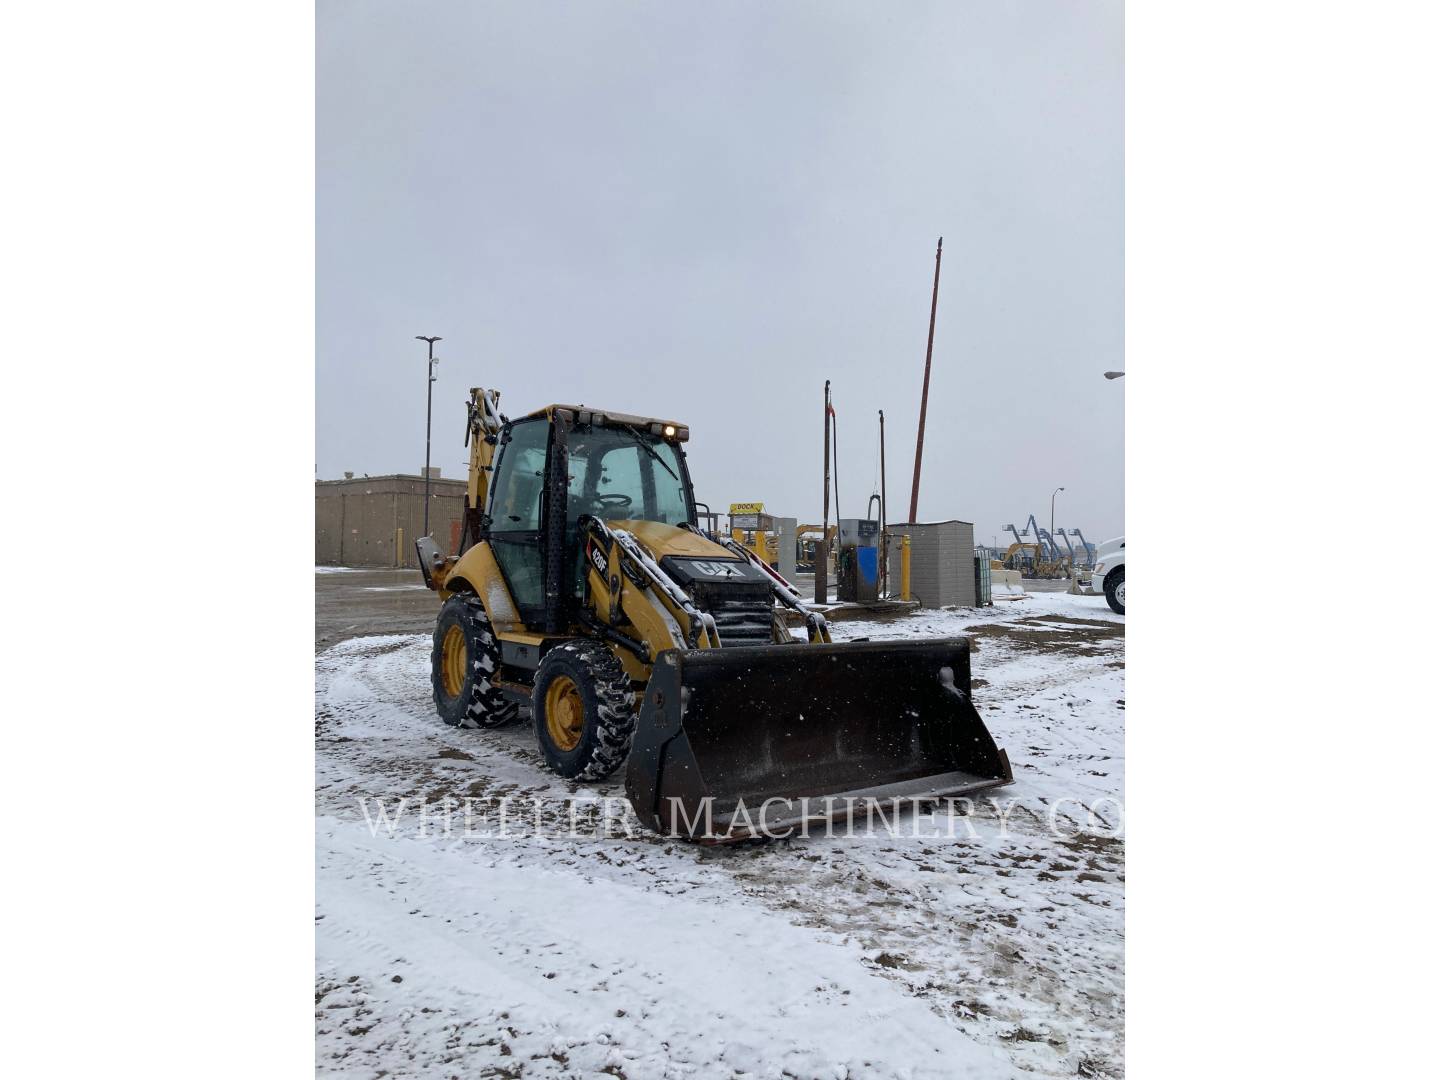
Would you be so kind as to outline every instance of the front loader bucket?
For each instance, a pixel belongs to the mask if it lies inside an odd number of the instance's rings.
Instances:
[[[879,802],[888,810],[895,800],[942,798],[1010,783],[1012,776],[1006,753],[997,747],[970,700],[969,643],[957,640],[748,647],[668,651],[658,656],[639,716],[628,765],[626,792],[641,821],[663,834],[695,839],[730,839],[753,835],[780,835],[804,825],[862,814]]]

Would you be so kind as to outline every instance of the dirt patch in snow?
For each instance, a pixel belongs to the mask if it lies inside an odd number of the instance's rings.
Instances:
[[[1093,655],[1104,650],[1110,642],[1124,639],[1124,623],[1095,623],[1055,616],[1043,616],[1002,623],[985,623],[968,626],[965,632],[975,640],[978,648],[988,641],[1002,642],[1011,648],[1043,654],[1053,652]]]

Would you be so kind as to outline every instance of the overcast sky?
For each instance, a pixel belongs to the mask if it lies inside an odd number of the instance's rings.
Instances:
[[[321,0],[318,7],[317,128],[317,476],[417,472],[424,459],[425,350],[414,334],[441,335],[432,460],[449,476],[464,475],[463,402],[471,385],[497,387],[511,416],[562,400],[687,421],[697,498],[722,511],[731,501],[763,500],[769,512],[820,520],[823,381],[830,378],[838,423],[841,512],[860,517],[877,480],[877,409],[886,411],[890,520],[907,518],[936,239],[945,236],[919,518],[973,520],[981,543],[1032,513],[1047,526],[1051,494],[1060,485],[1055,522],[1096,542],[1123,532],[1123,380],[1104,381],[1102,371],[1123,368],[1123,7],[1108,0],[952,0],[934,3],[740,2],[372,2]]]

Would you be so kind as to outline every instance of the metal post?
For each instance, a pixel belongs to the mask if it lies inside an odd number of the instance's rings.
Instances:
[[[922,398],[917,431],[917,439],[909,517],[910,522],[916,522],[918,513],[918,499],[927,408],[937,304],[943,237],[940,237],[937,246],[934,282],[932,290],[932,299],[922,393]]]
[[[1051,542],[1053,546],[1054,526],[1054,512],[1055,498],[1058,493],[1065,490],[1064,486],[1056,488],[1052,495],[1051,511],[1050,520],[1050,534],[1052,538]],[[1055,549],[1058,558],[1058,545]]]
[[[885,423],[883,410],[879,410],[880,450],[880,581],[881,596],[888,597],[888,546],[889,542],[887,520],[885,448]]]
[[[819,604],[828,603],[828,558],[829,554],[828,533],[828,516],[830,505],[830,420],[832,413],[830,389],[830,381],[826,379],[824,391],[824,504],[821,539],[818,546],[815,570],[815,602]]]
[[[428,522],[431,497],[430,488],[431,479],[430,472],[431,430],[433,384],[436,380],[434,370],[437,361],[433,352],[434,343],[443,339],[439,336],[430,337],[416,335],[416,339],[426,341],[428,346],[427,381],[427,409],[426,442],[424,477],[424,521],[423,530],[426,537],[431,536]]]

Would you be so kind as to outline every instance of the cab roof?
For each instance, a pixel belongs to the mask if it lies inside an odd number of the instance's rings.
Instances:
[[[642,416],[588,406],[559,403],[548,405],[529,414],[524,418],[544,418],[552,421],[557,411],[565,412],[574,422],[598,424],[602,426],[627,426],[649,431],[663,437],[672,437],[681,442],[688,440],[689,426],[678,421]],[[667,434],[666,429],[673,429],[673,434]]]

